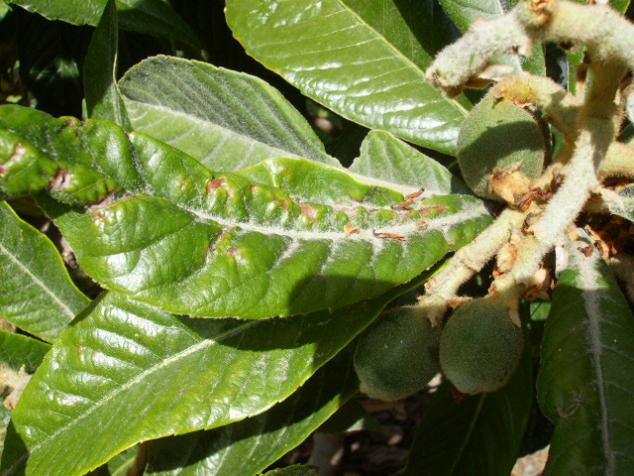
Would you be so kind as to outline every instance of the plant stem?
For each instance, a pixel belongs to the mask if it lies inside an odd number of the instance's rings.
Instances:
[[[458,250],[444,267],[425,284],[426,294],[419,298],[419,305],[425,310],[425,314],[434,325],[438,324],[447,310],[449,301],[455,298],[459,288],[483,267],[509,239],[513,230],[521,226],[527,214],[508,208],[503,211],[496,220],[470,243]]]

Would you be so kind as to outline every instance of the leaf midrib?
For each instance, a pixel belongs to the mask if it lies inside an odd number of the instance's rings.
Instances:
[[[482,410],[485,401],[488,396],[487,394],[482,394],[479,398],[476,408],[462,443],[451,466],[449,473],[451,475],[453,475],[470,441],[472,435],[474,431],[480,417]]]
[[[39,278],[13,254],[0,242],[0,252],[10,260],[26,275],[52,299],[65,314],[72,319],[74,318],[75,314],[63,301],[58,298],[55,292],[54,292]]]
[[[344,239],[370,242],[382,244],[384,240],[376,236],[374,232],[385,233],[396,233],[410,235],[418,231],[425,233],[435,230],[445,233],[450,228],[465,221],[487,215],[486,207],[481,203],[466,203],[463,209],[459,211],[446,216],[435,218],[429,218],[425,220],[427,225],[424,229],[419,227],[418,223],[413,221],[399,225],[388,226],[376,229],[364,229],[348,235],[345,231],[330,231],[324,232],[295,230],[249,222],[238,222],[202,212],[202,211],[181,206],[179,207],[203,221],[214,222],[225,228],[237,226],[243,231],[260,233],[268,236],[273,235],[286,236],[294,239],[339,241]]]
[[[301,158],[296,153],[281,149],[256,139],[252,137],[235,131],[227,127],[224,127],[213,121],[206,119],[174,109],[172,109],[162,105],[128,97],[124,91],[123,96],[125,102],[137,103],[149,108],[154,109],[159,112],[177,116],[197,124],[205,128],[214,130],[218,132],[222,135],[226,135],[237,138],[241,143],[249,145],[256,143],[268,149],[273,153],[280,153],[274,157],[278,157]]]
[[[220,342],[261,323],[261,319],[247,322],[220,334],[213,339],[209,338],[203,339],[187,348],[162,360],[157,364],[149,367],[125,383],[115,388],[101,399],[97,401],[90,407],[86,411],[75,417],[68,423],[61,426],[54,432],[32,447],[30,452],[33,454],[40,448],[56,437],[70,428],[77,425],[77,423],[87,418],[98,409],[113,399],[126,390],[134,386],[150,375],[196,352],[220,343]]]
[[[601,362],[602,349],[601,332],[601,309],[597,294],[606,290],[597,284],[601,275],[595,270],[599,260],[594,249],[592,256],[586,259],[573,245],[572,248],[579,271],[579,282],[582,293],[585,308],[588,318],[587,335],[591,351],[590,359],[595,374],[600,408],[600,428],[602,439],[602,448],[607,467],[606,474],[615,474],[615,468],[614,451],[611,449],[607,399],[605,385],[605,379]]]

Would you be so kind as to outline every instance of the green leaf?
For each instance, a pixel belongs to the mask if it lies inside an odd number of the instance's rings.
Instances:
[[[11,10],[11,8],[9,5],[8,6],[4,0],[0,0],[0,20],[3,20],[6,16]]]
[[[630,4],[630,0],[609,0],[609,5],[614,9],[623,14],[625,14]],[[585,3],[587,2],[582,2]]]
[[[0,276],[0,316],[34,335],[46,340],[54,340],[59,333],[89,301],[73,284],[58,252],[47,237],[19,218],[5,202],[0,202]]]
[[[16,370],[24,367],[27,372],[31,373],[35,371],[50,348],[49,344],[40,341],[27,336],[0,330],[0,362]]]
[[[213,430],[193,433],[153,442],[150,447],[149,468],[145,474],[156,476],[183,476],[204,475],[227,476],[255,474],[263,470],[302,442],[334,413],[356,392],[358,384],[353,372],[350,355],[343,355],[321,369],[295,393],[263,414]]]
[[[257,77],[220,68],[204,63],[159,55],[143,61],[129,70],[119,83],[133,128],[146,133],[189,154],[211,169],[217,171],[233,171],[273,157],[301,157],[338,166],[338,161],[325,153],[324,147],[307,122],[277,90]]]
[[[402,201],[406,194],[418,191],[418,189],[407,185],[402,185],[396,182],[390,182],[344,172],[340,169],[317,163],[313,161],[279,158],[265,160],[255,165],[240,170],[236,173],[250,180],[255,183],[285,190],[294,199],[337,206],[355,206],[361,202],[378,206],[388,206]]]
[[[108,0],[100,21],[92,37],[84,63],[84,87],[86,104],[89,117],[111,120],[121,126],[126,130],[130,129],[124,104],[119,91],[116,78],[118,51],[118,22],[115,0]]]
[[[509,11],[517,4],[517,0],[468,0],[464,1],[452,0],[438,0],[449,17],[461,32],[466,32],[473,23],[478,20],[489,20],[503,15]]]
[[[386,132],[380,131],[371,131],[361,145],[361,154],[351,165],[350,171],[366,177],[372,177],[387,183],[392,183],[412,187],[408,194],[422,189],[433,194],[462,193],[469,193],[467,188],[460,179],[455,177],[442,165]]]
[[[168,311],[202,317],[235,316],[249,318],[284,316],[341,306],[380,295],[392,287],[411,280],[453,250],[472,240],[491,220],[481,200],[466,196],[453,195],[413,199],[403,204],[404,197],[389,190],[355,181],[346,171],[302,159],[284,159],[276,163],[284,166],[283,176],[300,178],[287,180],[289,191],[260,184],[238,174],[214,174],[194,159],[141,133],[130,134],[135,157],[133,162],[127,140],[114,135],[114,124],[95,121],[64,126],[59,120],[44,120],[37,112],[16,108],[0,108],[0,121],[6,110],[4,154],[0,153],[0,167],[6,171],[0,178],[0,192],[31,192],[46,187],[56,199],[73,204],[78,201],[92,205],[85,211],[70,209],[55,220],[76,255],[83,269],[106,289],[119,291]],[[134,191],[118,198],[112,194],[122,189],[110,177],[132,182]],[[98,173],[87,167],[97,163],[105,143],[112,151]],[[312,173],[317,179],[298,191],[302,175],[312,168],[329,169]],[[136,187],[135,177],[140,176],[144,184]],[[327,196],[336,190],[336,202]],[[75,155],[61,152],[72,150]]]
[[[121,128],[108,121],[94,119],[84,123],[69,117],[54,119],[43,112],[18,106],[0,106],[0,193],[13,197],[35,193],[45,189],[57,200],[70,205],[99,202],[110,193],[136,189],[139,184],[138,173],[132,160],[129,141]]]
[[[327,311],[290,318],[247,321],[232,319],[203,320],[172,316],[112,292],[95,302],[92,311],[64,332],[32,378],[13,414],[14,422],[30,453],[27,469],[29,475],[77,475],[97,467],[125,449],[141,441],[205,429],[215,428],[260,414],[291,395],[319,368],[343,348],[376,317],[390,300],[402,290],[334,312]]]
[[[503,15],[512,9],[518,2],[518,0],[438,0],[449,17],[462,32],[466,32],[473,23],[479,20],[488,20]],[[521,62],[517,56],[504,58],[501,62],[506,63],[520,69],[524,69],[534,74],[542,75],[546,75],[544,52],[541,47],[534,48],[530,57]]]
[[[634,316],[618,285],[592,244],[584,240],[567,243],[568,264],[560,276],[553,298],[551,312],[545,325],[541,356],[541,366],[538,379],[539,403],[543,412],[555,425],[545,475],[576,474],[634,474],[634,456],[632,444],[634,438]]]
[[[135,447],[129,448],[116,456],[107,463],[108,470],[110,476],[127,476],[129,470],[134,466],[139,449],[136,446]]]
[[[504,388],[494,393],[485,393],[475,396],[466,396],[456,393],[449,384],[441,385],[423,416],[412,446],[407,467],[399,474],[405,476],[427,474],[437,476],[479,475],[486,476],[508,476],[517,458],[527,424],[533,398],[532,362],[526,353],[516,373]]]
[[[448,18],[439,4],[434,0],[385,0],[381,2],[373,2],[365,0],[344,0],[340,3],[351,12],[355,14],[370,28],[374,30],[386,39],[399,52],[423,71],[433,61],[435,54],[448,44],[458,39],[459,33]]]
[[[417,54],[419,46],[405,50],[403,39],[409,37],[415,46],[418,42],[414,37],[417,27],[402,26],[403,19],[387,20],[388,15],[381,17],[376,3],[370,2],[335,0],[308,0],[301,2],[246,0],[228,0],[227,5],[227,20],[236,38],[244,45],[247,52],[270,69],[280,74],[305,94],[345,117],[369,127],[386,130],[414,143],[449,154],[454,154],[459,129],[466,112],[456,101],[445,98],[425,80],[421,64],[416,64],[408,54]],[[396,2],[386,1],[379,6],[393,13],[396,9]],[[386,29],[377,27],[379,18],[386,21]],[[400,21],[401,27],[393,28]]]
[[[14,423],[10,422],[6,429],[6,434],[4,439],[0,463],[0,473],[3,476],[23,476],[25,473],[26,460],[28,457],[28,453],[20,436],[16,433]]]
[[[199,40],[189,26],[178,15],[165,0],[115,0],[119,16],[121,28],[141,33],[182,41],[196,48],[199,44]],[[37,13],[50,20],[59,20],[76,25],[97,25],[108,0],[9,0],[10,4],[18,5],[33,13]]]

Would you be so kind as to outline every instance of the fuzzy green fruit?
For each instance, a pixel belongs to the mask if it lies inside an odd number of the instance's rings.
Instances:
[[[493,172],[517,171],[530,179],[539,177],[542,173],[546,148],[544,133],[541,127],[531,114],[508,99],[497,99],[494,94],[488,94],[473,108],[465,120],[460,131],[458,141],[458,162],[464,180],[477,195],[489,199],[500,200],[500,196],[492,191],[489,182]]]
[[[439,354],[442,371],[459,391],[466,394],[474,394],[498,390],[506,384],[517,367],[522,355],[523,347],[522,331],[510,320],[508,308],[502,301],[485,297],[468,302],[454,312],[441,333]]]
[[[361,391],[373,398],[389,401],[402,399],[420,390],[440,371],[438,363],[438,352],[439,330],[433,328],[418,306],[402,306],[387,313],[360,338],[354,356],[354,368],[360,380]]]

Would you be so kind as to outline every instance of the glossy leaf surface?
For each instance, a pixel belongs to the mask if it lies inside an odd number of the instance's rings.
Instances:
[[[358,385],[347,355],[343,355],[321,369],[302,387],[287,399],[260,415],[213,430],[197,432],[151,443],[149,468],[145,473],[154,476],[225,476],[257,474],[303,441],[353,395]]]
[[[0,363],[17,370],[24,366],[26,371],[30,373],[35,371],[50,348],[49,344],[27,336],[0,330]]]
[[[0,106],[0,193],[13,198],[46,190],[55,199],[65,204],[76,205],[99,202],[111,193],[137,189],[140,184],[138,173],[132,160],[129,142],[123,130],[114,123],[95,119],[82,123],[75,118],[63,117],[55,119],[43,112],[18,106]]]
[[[118,21],[115,0],[108,0],[100,21],[92,37],[84,63],[84,91],[88,115],[90,117],[111,120],[129,131],[129,124],[124,104],[119,91],[116,79],[118,52]]]
[[[379,131],[371,131],[364,140],[361,146],[360,156],[351,164],[350,171],[366,177],[372,177],[382,181],[412,187],[410,193],[422,189],[429,194],[468,193],[468,188],[445,167],[387,132]]]
[[[373,320],[394,295],[380,298],[333,312],[323,312],[284,319],[245,321],[233,319],[211,320],[178,318],[111,292],[96,302],[92,311],[62,334],[33,377],[13,415],[18,431],[31,453],[26,474],[76,475],[98,466],[139,441],[218,427],[259,414],[291,395],[320,367],[344,347]]]
[[[0,190],[29,192],[38,186],[50,188],[54,198],[93,205],[86,211],[69,210],[55,220],[76,254],[83,269],[104,287],[124,293],[168,311],[202,317],[231,316],[253,318],[288,315],[341,306],[378,295],[417,276],[449,252],[470,241],[491,220],[482,202],[469,196],[451,195],[407,200],[393,190],[358,182],[343,170],[299,159],[277,161],[278,173],[290,190],[264,185],[238,174],[214,174],[194,159],[141,133],[130,134],[131,145],[119,135],[106,135],[116,126],[97,121],[60,127],[60,122],[19,108],[7,108],[23,121],[7,123],[4,168],[9,171],[0,179]],[[96,161],[93,155],[104,148],[104,137],[113,151],[101,174],[87,168]],[[123,188],[111,179],[130,182],[137,191],[116,199],[112,194]],[[70,164],[61,153],[69,145],[83,155]],[[32,129],[25,119],[30,117],[39,124],[38,135],[29,143]],[[61,163],[71,170],[63,170],[61,183],[57,185]],[[135,160],[128,154],[128,147],[134,148]],[[46,166],[44,174],[32,164]],[[315,180],[302,183],[311,173]],[[105,182],[108,187],[89,186]],[[318,173],[310,168],[328,168]],[[108,200],[96,203],[108,194]]]
[[[634,454],[631,447],[634,435],[634,316],[617,283],[592,245],[585,241],[568,242],[568,267],[561,273],[553,298],[552,308],[545,326],[541,355],[541,367],[538,379],[538,395],[541,410],[555,425],[545,475],[574,474],[628,474],[634,472]]]
[[[214,171],[233,171],[273,157],[302,157],[338,166],[338,161],[325,153],[324,147],[306,121],[277,90],[257,77],[220,68],[204,63],[160,56],[143,61],[129,70],[119,83],[133,128],[146,133],[189,154]]]
[[[423,415],[411,450],[407,467],[399,474],[405,476],[417,476],[423,474],[438,476],[478,475],[485,476],[508,476],[518,456],[533,399],[533,384],[530,359],[526,355],[515,374],[505,387],[494,393],[485,393],[474,396],[465,396],[455,392],[448,383],[440,387]]]
[[[402,51],[402,31],[408,31],[408,27],[393,28],[395,20],[378,21],[379,7],[375,3],[339,0],[312,0],[300,2],[249,0],[228,0],[227,5],[227,20],[236,38],[244,45],[247,52],[270,69],[278,73],[308,96],[345,117],[368,127],[386,130],[414,143],[446,153],[454,153],[458,130],[465,114],[464,110],[457,102],[445,98],[424,79],[424,70],[409,57],[416,48]],[[392,13],[396,9],[395,2],[382,2]],[[417,39],[412,35],[411,41],[417,44]],[[384,30],[376,25],[385,25]]]
[[[116,0],[116,5],[119,12],[121,28],[147,34],[164,37],[185,42],[193,46],[198,45],[199,41],[191,29],[176,13],[167,2],[160,0]],[[9,4],[14,4],[41,15],[50,20],[61,20],[76,25],[97,25],[108,0],[9,0]]]
[[[61,256],[47,237],[19,218],[6,202],[0,202],[0,288],[0,316],[32,334],[46,340],[54,340],[59,333],[89,301],[73,284],[64,265]]]

